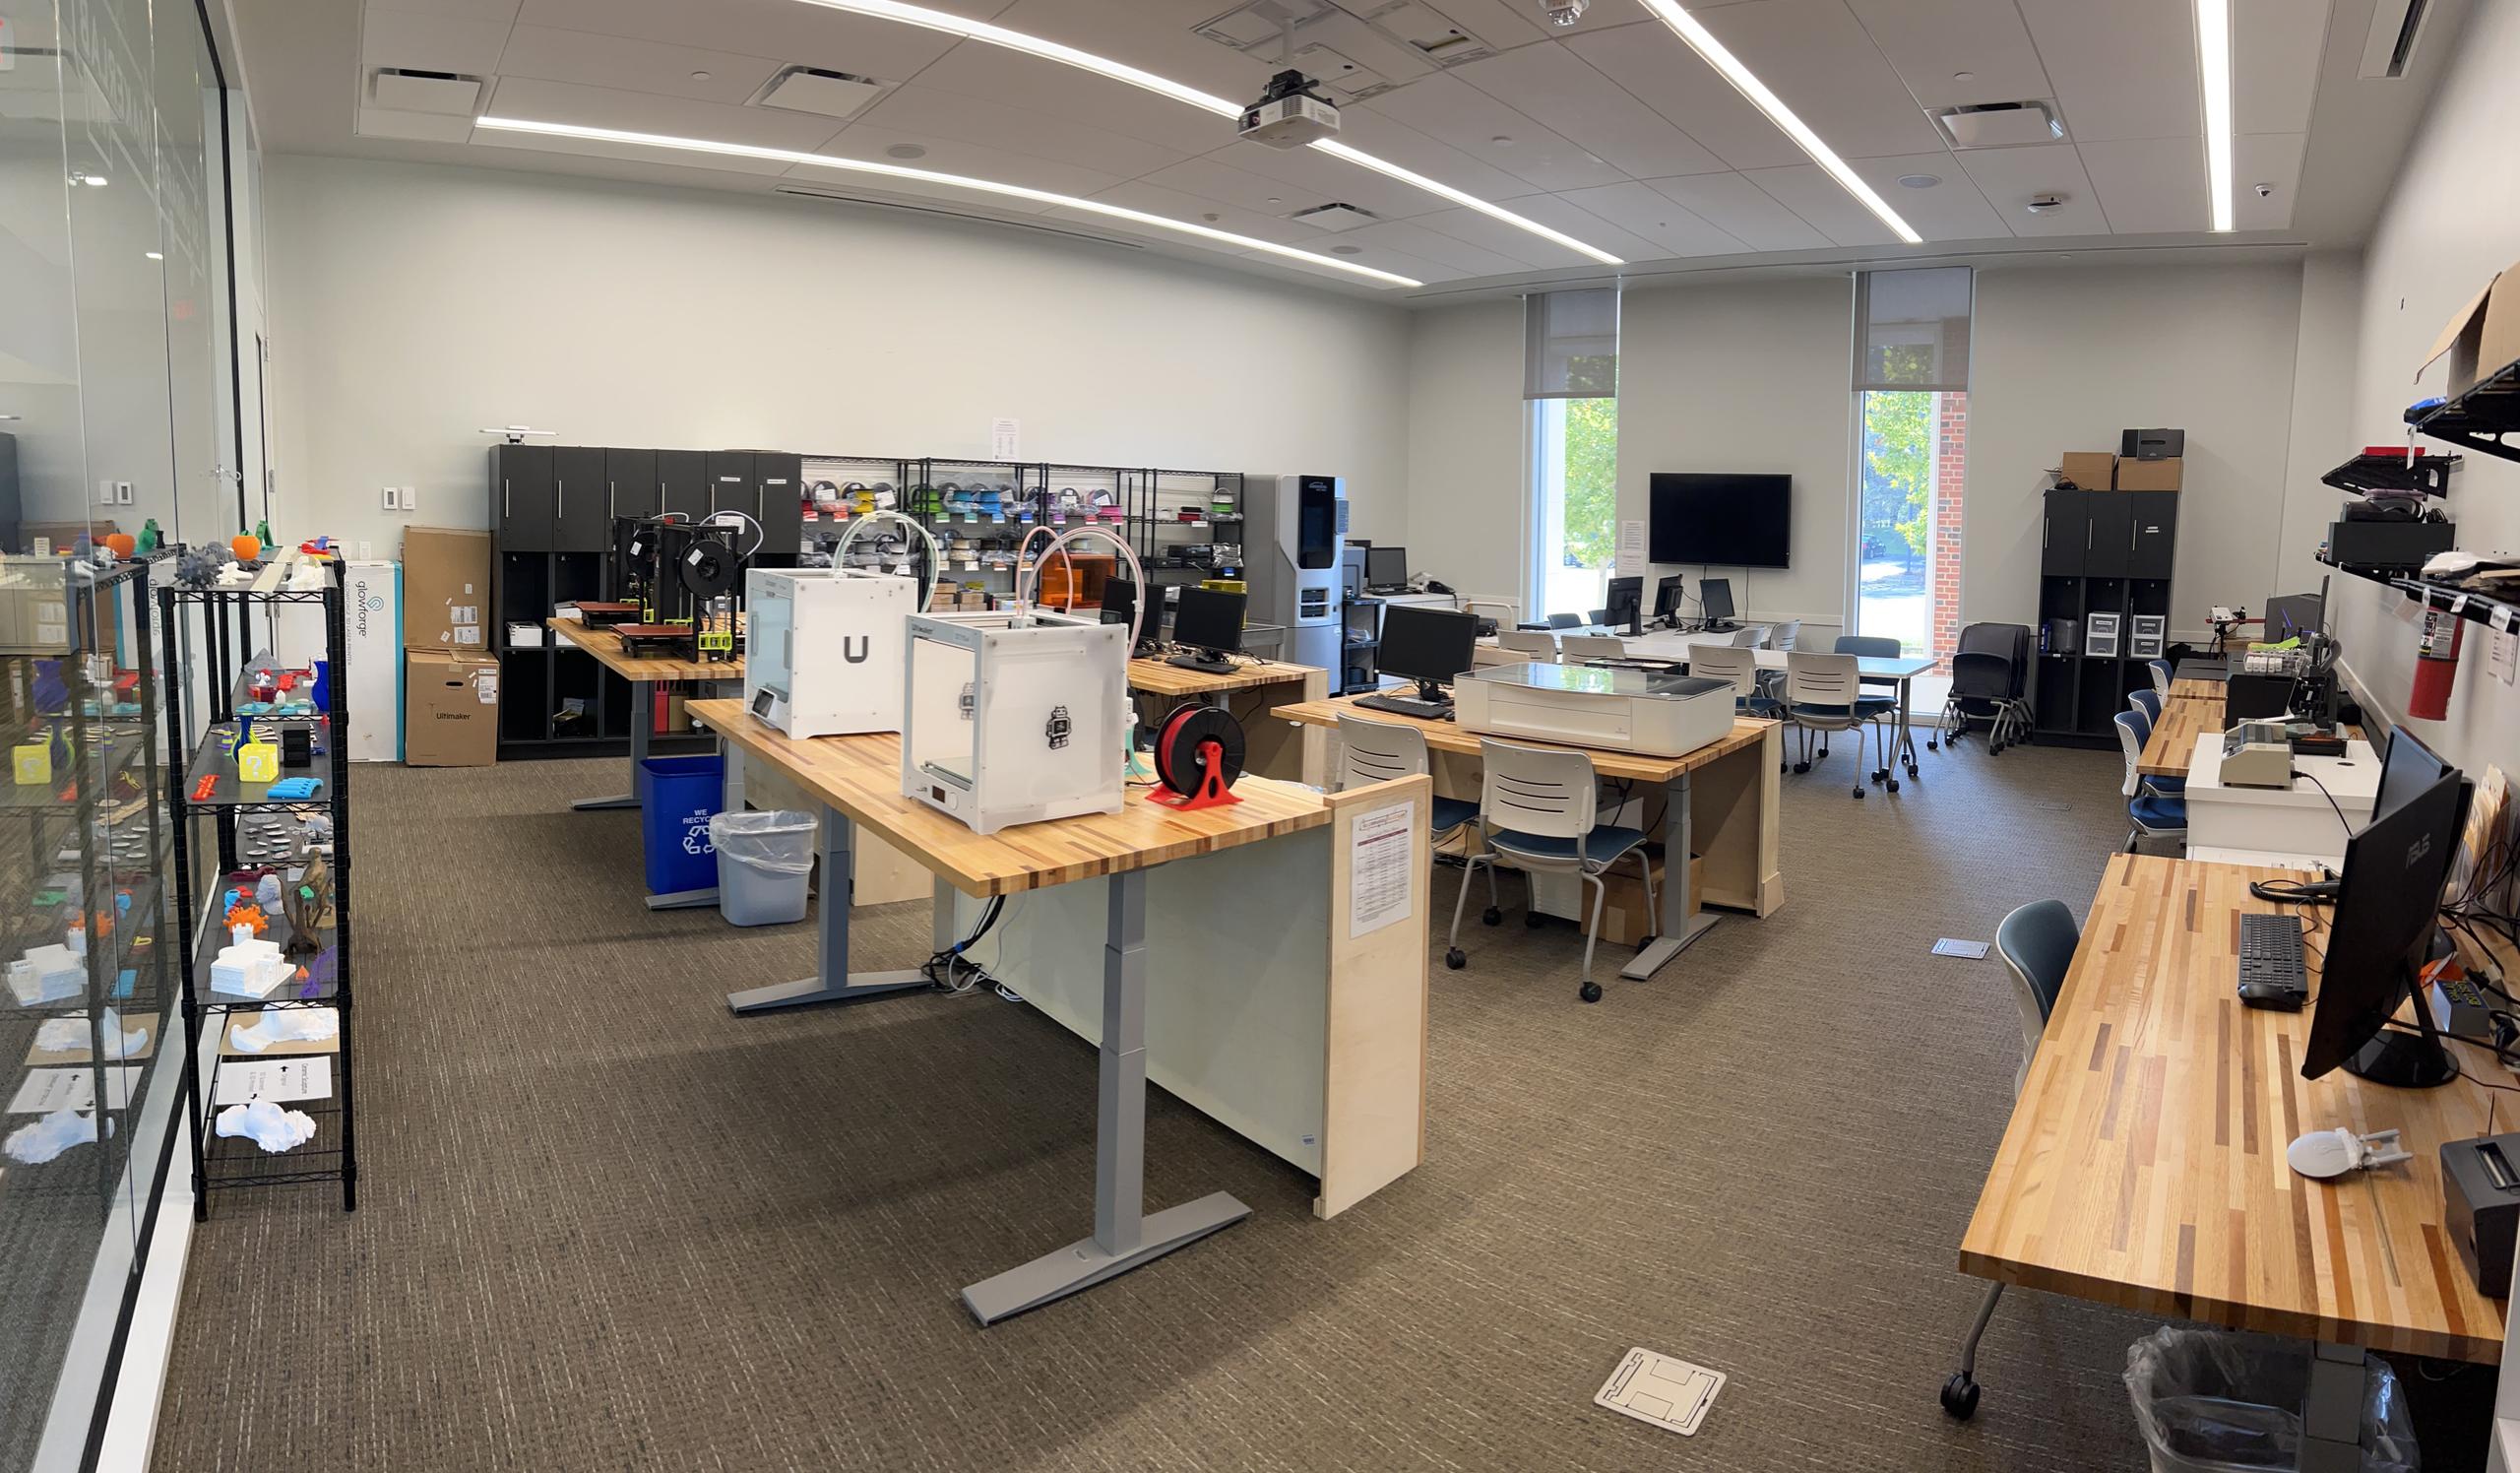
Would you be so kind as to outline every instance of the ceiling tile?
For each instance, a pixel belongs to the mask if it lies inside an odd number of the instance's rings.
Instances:
[[[2235,226],[2240,230],[2290,228],[2298,193],[2307,135],[2296,134],[2239,134],[2234,140],[2235,198],[2234,209]],[[2270,185],[2272,193],[2262,200],[2256,193],[2254,185]]]
[[[1323,197],[1287,182],[1225,163],[1212,157],[1184,160],[1144,174],[1142,181],[1267,216],[1283,219],[1297,210],[1343,201]]]
[[[1229,201],[1209,198],[1143,180],[1119,182],[1090,196],[1098,201],[1173,220],[1279,243],[1323,250],[1341,236],[1303,224],[1243,208]]]
[[[1668,120],[1613,84],[1562,44],[1542,43],[1463,65],[1453,74],[1635,178],[1646,178],[1723,170],[1727,165]]]
[[[1939,153],[1852,160],[1849,165],[1926,240],[1938,242],[2008,238],[2013,232],[2005,221],[1987,202],[1951,153]],[[1912,189],[1898,184],[1901,175],[1935,174],[1941,182],[1929,188]]]
[[[747,107],[530,78],[504,77],[496,81],[487,112],[514,118],[629,130],[762,147],[812,152],[841,129],[838,120],[792,111]],[[495,136],[518,138],[484,132],[475,141]]]
[[[1614,224],[1554,195],[1542,194],[1495,202],[1506,209],[1631,262],[1659,259],[1663,254],[1651,241]],[[1553,267],[1596,263],[1552,243],[1517,230],[1534,241],[1543,258],[1541,264]]]
[[[1846,0],[1920,105],[1933,107],[2053,96],[2048,80],[2014,0]],[[1971,76],[1964,82],[1954,74],[1965,72]]]
[[[2081,143],[2078,150],[2114,233],[2129,234],[2208,230],[2211,223],[2201,140],[2190,138],[2111,140]]]
[[[1788,251],[1824,248],[1830,244],[1829,238],[1741,174],[1729,172],[1648,180],[1644,183],[1758,251]]]
[[[959,44],[954,36],[920,28],[854,15],[792,0],[709,0],[705,5],[683,0],[524,0],[518,24],[631,37],[676,45],[715,49],[848,72],[891,82],[903,82]],[[950,0],[927,0],[946,9],[958,9]]]
[[[435,18],[403,11],[371,10],[366,14],[361,35],[361,58],[365,66],[441,71],[486,77],[496,72],[511,27],[499,21]]]
[[[1122,176],[1002,149],[901,132],[869,122],[851,124],[817,151],[839,157],[966,175],[986,180],[1087,197],[1124,181]],[[916,159],[892,159],[886,149],[912,145],[927,151]]]
[[[1452,74],[1438,74],[1371,99],[1361,106],[1391,116],[1537,188],[1552,191],[1617,182],[1624,177],[1618,169],[1533,119]]]
[[[2110,233],[2110,224],[2074,145],[2061,143],[2034,147],[1963,151],[1956,158],[1984,197],[2014,234],[2021,236],[2086,236]],[[2039,194],[2056,194],[2064,202],[2057,210],[2034,216],[2026,211],[2027,200]]]
[[[1477,211],[1457,207],[1417,218],[1410,223],[1459,239],[1493,253],[1522,262],[1526,267],[1564,266],[1568,255],[1562,248],[1524,230]]]
[[[1709,31],[1832,148],[1845,158],[1918,153],[1941,147],[1942,140],[1895,71],[1843,0],[1762,0],[1705,11],[1699,18]]]
[[[915,75],[919,86],[994,103],[1056,114],[1077,123],[1184,152],[1222,145],[1235,138],[1233,120],[1090,72],[1006,49],[968,40]]]
[[[1745,168],[1806,161],[1806,155],[1659,21],[1578,35],[1563,44],[1733,168]]]
[[[1363,243],[1377,243],[1472,276],[1509,275],[1528,269],[1525,262],[1484,249],[1413,221],[1384,222],[1351,230],[1344,238]]]
[[[1194,28],[1235,5],[1236,0],[1017,0],[1010,6],[995,0],[951,7],[967,14],[984,14],[996,24],[1083,49],[1241,103],[1256,97],[1275,68],[1268,57],[1254,57],[1199,35]]]
[[[2238,134],[2307,133],[2327,30],[2328,0],[2237,0],[2234,13],[2235,128]]]
[[[1495,199],[1528,192],[1530,184],[1383,113],[1359,105],[1343,111],[1341,140],[1389,162],[1482,199]]]
[[[2018,0],[2061,106],[2069,142],[2199,136],[2201,128],[2192,0]]]
[[[862,113],[859,120],[924,138],[956,140],[1067,162],[1122,178],[1136,177],[1179,160],[1185,156],[1179,151],[1076,122],[1054,114],[952,95],[914,84],[893,89]]]
[[[514,23],[522,0],[387,0],[367,7],[368,11],[393,10],[416,14],[438,20],[489,21],[504,24]]]
[[[1735,254],[1745,249],[1741,241],[1696,216],[1667,196],[1641,183],[1629,183],[1569,192],[1559,198],[1652,242],[1662,258]]]
[[[784,65],[777,60],[578,32],[521,25],[511,34],[497,68],[501,74],[689,97],[734,105],[746,101]],[[693,79],[694,71],[709,73],[706,79]]]
[[[1444,199],[1373,171],[1308,149],[1283,150],[1238,141],[1205,156],[1227,165],[1288,185],[1289,208],[1301,208],[1304,203],[1347,202],[1388,218],[1408,218],[1453,207]]]
[[[1544,22],[1534,0],[1422,0],[1428,7],[1441,13],[1500,51],[1539,41],[1566,37],[1651,20],[1651,13],[1637,0],[1596,0],[1573,26],[1560,27]]]
[[[1816,164],[1806,163],[1788,167],[1742,171],[1753,183],[1818,229],[1837,245],[1898,244],[1898,236]]]
[[[365,107],[361,107],[357,114],[356,132],[362,137],[449,143],[466,143],[472,131],[472,120],[468,117]]]

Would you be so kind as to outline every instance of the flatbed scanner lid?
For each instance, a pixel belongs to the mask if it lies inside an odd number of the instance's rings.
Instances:
[[[1681,673],[1637,669],[1532,663],[1523,665],[1486,667],[1470,677],[1500,684],[1518,685],[1533,689],[1608,696],[1642,696],[1679,699],[1722,692],[1729,697],[1732,688],[1730,681]]]

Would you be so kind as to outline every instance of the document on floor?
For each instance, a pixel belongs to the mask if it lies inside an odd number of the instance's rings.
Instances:
[[[1630,1349],[1595,1398],[1596,1404],[1687,1437],[1697,1431],[1727,1379],[1724,1374],[1641,1348]]]
[[[1354,940],[1406,918],[1410,913],[1415,804],[1413,801],[1359,814],[1354,825],[1351,856],[1350,937]]]
[[[85,1067],[30,1068],[10,1102],[7,1113],[47,1115],[62,1110],[88,1112],[94,1110],[95,1069]],[[142,1068],[136,1064],[108,1068],[108,1109],[126,1109]]]
[[[224,1059],[219,1067],[213,1104],[220,1106],[239,1105],[255,1099],[274,1101],[323,1099],[331,1097],[331,1057],[319,1055],[293,1057],[248,1060]]]

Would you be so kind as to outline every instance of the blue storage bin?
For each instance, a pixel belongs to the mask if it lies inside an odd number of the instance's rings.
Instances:
[[[650,758],[639,764],[634,783],[641,809],[646,883],[650,892],[662,894],[710,888],[717,883],[717,867],[709,821],[721,810],[724,791],[723,757],[714,755]]]

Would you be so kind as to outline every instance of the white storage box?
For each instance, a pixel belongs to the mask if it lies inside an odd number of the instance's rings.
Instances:
[[[916,609],[918,581],[915,577],[851,569],[818,570],[752,569],[746,576],[747,624],[744,698],[752,715],[793,738],[900,730],[904,684],[905,623]]]
[[[346,561],[340,568],[344,598],[349,725],[346,753],[354,761],[401,761],[405,691],[400,564],[389,560]],[[282,604],[273,607],[275,651],[285,665],[305,664],[325,658],[326,642],[320,604]],[[329,677],[343,679],[342,671],[333,671]]]
[[[1008,612],[917,615],[909,619],[903,736],[903,792],[987,833],[1015,824],[1120,809],[1125,797],[1121,736],[1126,691],[1127,628],[1043,612],[1017,628]]]

